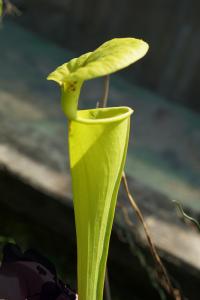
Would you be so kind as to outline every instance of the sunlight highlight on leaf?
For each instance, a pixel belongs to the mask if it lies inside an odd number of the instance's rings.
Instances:
[[[75,119],[80,91],[80,89],[84,81],[87,80],[111,74],[128,66],[143,57],[148,50],[148,44],[141,40],[133,38],[115,38],[105,43],[95,50],[95,51],[84,54],[77,58],[75,58],[57,68],[54,72],[50,73],[47,79],[55,81],[61,86],[62,92],[62,107],[64,112],[69,119]]]
[[[129,107],[105,108],[79,111],[77,119],[70,122],[69,143],[70,163],[72,179],[76,226],[78,249],[78,288],[79,300],[102,300],[105,272],[109,243],[116,203],[117,196],[125,161],[129,136],[130,118],[132,111]]]
[[[92,52],[87,53],[64,64],[58,68],[48,76],[48,79],[56,81],[61,87],[61,102],[63,110],[69,121],[69,153],[73,192],[78,250],[78,288],[79,300],[102,300],[106,265],[111,231],[112,227],[117,196],[126,158],[130,126],[130,117],[133,111],[128,107],[99,108],[87,110],[78,110],[78,101],[81,88],[84,81],[94,78],[111,74],[130,65],[145,55],[148,49],[148,45],[144,41],[132,38],[119,38],[108,41]]]

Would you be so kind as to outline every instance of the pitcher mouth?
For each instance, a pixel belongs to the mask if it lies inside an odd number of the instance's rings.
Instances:
[[[87,124],[100,124],[105,123],[116,122],[125,119],[131,115],[134,111],[129,107],[123,106],[121,107],[114,107],[100,108],[84,110],[78,110],[77,113],[77,118],[73,121],[75,122]]]

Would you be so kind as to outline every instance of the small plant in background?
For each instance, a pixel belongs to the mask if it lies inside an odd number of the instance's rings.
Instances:
[[[129,135],[131,108],[127,107],[121,107],[99,108],[87,110],[78,110],[78,102],[81,88],[84,81],[113,73],[133,63],[145,55],[148,49],[148,45],[144,41],[132,38],[119,38],[107,42],[94,51],[85,54],[66,63],[59,67],[52,73],[47,78],[56,81],[61,87],[61,100],[62,108],[68,119],[69,123],[69,154],[72,179],[73,192],[78,250],[78,292],[80,300],[101,300],[103,295],[103,290],[106,264],[110,237],[118,191],[121,180],[126,157]]]
[[[2,17],[3,9],[3,2],[4,1],[0,0],[0,19]]]
[[[21,14],[20,10],[8,0],[0,0],[0,22],[3,17],[3,16],[7,15],[11,15],[20,16]]]
[[[184,211],[182,206],[181,203],[175,200],[173,200],[173,202],[176,206],[178,211],[180,214],[180,215],[185,222],[189,222],[189,224],[191,224],[195,226],[195,227],[198,231],[200,234],[200,223],[194,218],[185,213],[185,211]]]

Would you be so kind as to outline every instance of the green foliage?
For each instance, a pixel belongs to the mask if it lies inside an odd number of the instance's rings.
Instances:
[[[70,126],[69,143],[70,161],[73,189],[78,249],[78,287],[79,299],[84,300],[101,300],[103,291],[105,270],[110,236],[112,226],[118,191],[126,156],[128,142],[130,117],[132,110],[126,107],[115,108],[99,109],[79,111],[77,119],[70,122]]]
[[[81,87],[84,81],[94,78],[107,75],[126,67],[137,60],[144,56],[148,49],[148,45],[143,41],[132,38],[123,38],[119,39],[114,39],[105,43],[97,49],[72,60],[59,67],[52,73],[47,78],[56,81],[61,87],[62,94],[61,97],[62,108],[69,120],[69,146],[70,166],[72,178],[73,196],[75,215],[78,250],[78,288],[79,300],[102,300],[106,264],[110,237],[112,227],[117,196],[125,162],[129,137],[130,121],[131,109],[127,107],[120,107],[102,108],[77,111],[78,101]]]
[[[68,118],[72,119],[76,118],[76,114],[80,89],[84,80],[88,80],[94,78],[107,75],[115,72],[128,66],[138,60],[145,55],[148,49],[148,45],[144,41],[132,38],[117,38],[109,41],[105,43],[95,50],[95,51],[84,54],[78,58],[75,58],[57,68],[56,70],[49,75],[47,79],[56,81],[60,86],[61,84],[62,96],[61,100],[63,110]]]
[[[0,0],[0,18],[2,16],[3,12],[3,0]]]
[[[61,85],[70,81],[77,80],[86,80],[110,74],[128,66],[136,61],[145,55],[148,49],[148,45],[144,41],[132,38],[116,38],[105,43],[95,50],[95,51],[84,54],[78,58],[75,58],[59,67],[52,73],[48,77],[49,80],[53,80]]]

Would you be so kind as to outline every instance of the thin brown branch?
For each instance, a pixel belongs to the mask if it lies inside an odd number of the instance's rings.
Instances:
[[[162,278],[161,283],[165,289],[166,289],[170,296],[172,296],[174,300],[181,300],[182,298],[179,291],[173,287],[173,286],[168,275],[167,271],[162,262],[158,254],[155,246],[150,235],[147,225],[140,210],[131,194],[129,189],[128,184],[125,173],[123,171],[122,180],[129,201],[131,206],[134,210],[137,216],[143,227],[149,246],[150,250],[156,266],[157,273],[159,279]]]
[[[132,221],[129,216],[128,210],[125,206],[118,202],[117,204],[117,208],[120,208],[121,209],[124,216],[125,221],[127,225],[133,228],[135,227],[134,223]]]

